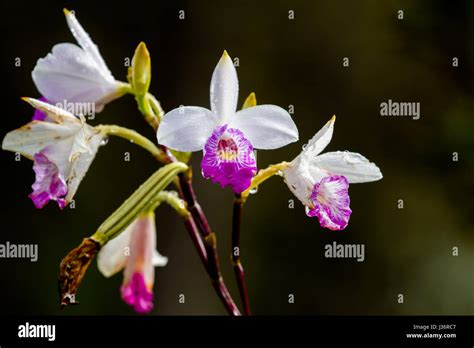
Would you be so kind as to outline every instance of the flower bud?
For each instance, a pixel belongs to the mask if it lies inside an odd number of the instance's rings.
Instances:
[[[131,80],[132,88],[136,96],[144,96],[148,91],[151,79],[151,61],[149,53],[146,47],[145,43],[141,42],[136,49],[134,55],[132,59]]]

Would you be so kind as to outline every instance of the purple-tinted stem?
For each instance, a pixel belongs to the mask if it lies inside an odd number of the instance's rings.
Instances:
[[[238,316],[240,313],[227,288],[220,272],[216,244],[216,238],[210,227],[206,217],[197,200],[192,185],[192,175],[190,169],[188,172],[178,174],[179,178],[182,197],[186,202],[193,219],[197,222],[198,227],[205,239],[206,250],[208,257],[207,269],[208,273],[211,278],[214,288],[222,302],[224,303],[227,310],[230,315]]]
[[[194,218],[192,216],[185,220],[185,225],[189,233],[191,239],[197,251],[202,262],[206,269],[207,269],[208,265],[208,257],[207,252],[200,234],[195,222]]]
[[[244,202],[240,193],[235,195],[233,208],[232,227],[232,244],[231,255],[235,274],[244,311],[245,316],[251,315],[251,311],[245,281],[245,274],[243,266],[240,259],[241,250],[240,247],[240,238],[241,222]]]
[[[183,196],[187,204],[188,209],[196,221],[200,230],[205,238],[207,236],[212,232],[207,219],[200,205],[197,201],[192,185],[192,176],[191,171],[187,171],[189,172],[179,174],[180,184]]]
[[[216,235],[212,232],[207,236],[205,238],[206,249],[209,255],[208,262],[208,272],[211,278],[214,288],[222,302],[226,304],[226,308],[229,315],[237,316],[241,315],[239,310],[232,298],[225,284],[222,276],[219,269],[219,265],[217,252],[216,247]]]
[[[215,236],[212,232],[206,217],[197,200],[192,185],[192,175],[190,169],[185,175],[179,174],[179,195],[187,203],[187,207],[191,214],[191,217],[185,221],[185,225],[189,233],[199,255],[212,282],[214,289],[224,305],[228,313],[235,316],[241,315],[239,310],[232,298],[220,273],[217,253]],[[176,161],[176,159],[166,146],[159,145],[166,155],[166,161],[169,163]],[[206,237],[206,243],[203,242],[202,236]],[[210,236],[213,243],[207,242]]]

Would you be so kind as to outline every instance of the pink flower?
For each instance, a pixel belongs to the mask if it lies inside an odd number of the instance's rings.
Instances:
[[[121,295],[124,302],[133,307],[136,312],[141,313],[146,313],[151,311],[153,307],[153,287],[155,275],[154,270],[154,266],[164,266],[169,262],[167,258],[160,255],[156,249],[156,238],[155,217],[153,212],[149,212],[141,215],[133,222],[117,237],[106,244],[99,253],[98,258],[98,267],[100,271],[104,276],[109,277],[123,269],[124,269],[124,277],[121,289]]]

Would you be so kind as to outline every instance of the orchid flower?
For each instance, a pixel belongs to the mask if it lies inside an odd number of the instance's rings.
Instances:
[[[348,191],[349,183],[361,183],[379,180],[383,177],[380,169],[373,163],[360,154],[346,151],[330,152],[320,155],[331,140],[334,127],[335,115],[322,129],[318,131],[301,152],[283,171],[284,178],[289,188],[306,207],[307,215],[311,217],[317,216],[321,226],[333,230],[342,230],[347,226],[352,211],[349,206],[350,202]]]
[[[56,44],[47,56],[39,59],[32,73],[33,80],[40,93],[52,104],[70,102],[95,103],[95,111],[100,112],[106,103],[121,96],[125,93],[125,84],[115,80],[103,59],[97,47],[80,24],[73,13],[65,9],[66,20],[70,30],[80,46],[69,43]]]
[[[62,109],[33,98],[23,98],[34,107],[47,115],[45,121],[34,120],[20,128],[8,133],[3,140],[2,149],[17,152],[34,161],[33,168],[36,175],[36,182],[32,185],[33,191],[29,196],[37,208],[41,208],[51,200],[56,200],[61,210],[71,201],[95,156],[104,136],[101,132],[86,124],[83,118],[79,118]]]
[[[247,108],[236,112],[238,93],[238,80],[236,70],[229,56],[225,50],[213,73],[210,88],[210,98],[211,110],[202,107],[192,106],[179,107],[165,114],[156,135],[159,143],[177,151],[190,152],[203,150],[203,158],[201,163],[202,173],[205,178],[209,178],[223,187],[230,186],[235,193],[240,193],[249,187],[252,179],[257,170],[256,161],[253,149],[276,149],[298,140],[298,131],[293,121],[287,111],[275,105],[261,105]]]
[[[141,215],[118,236],[107,243],[101,250],[98,255],[98,267],[100,271],[105,277],[109,277],[123,269],[124,269],[124,279],[121,288],[121,293],[122,299],[139,313],[146,313],[151,311],[153,307],[154,266],[166,266],[168,259],[159,254],[156,248],[156,230],[154,212],[149,212]]]

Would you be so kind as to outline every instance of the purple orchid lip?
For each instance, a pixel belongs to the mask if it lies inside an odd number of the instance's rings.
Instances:
[[[34,162],[33,169],[36,175],[36,179],[33,185],[32,184],[33,192],[29,195],[37,209],[43,208],[50,200],[56,200],[61,210],[67,205],[67,201],[64,198],[68,191],[67,185],[60,174],[57,166],[52,162],[41,152],[34,154]]]
[[[240,193],[246,190],[250,186],[251,181],[257,170],[256,162],[253,147],[241,131],[224,125],[216,128],[206,142],[203,152],[203,158],[201,163],[202,173],[203,177],[221,185],[221,187],[230,186],[235,193]]]
[[[322,178],[319,182],[314,185],[311,196],[311,200],[314,206],[313,208],[307,208],[307,215],[311,217],[318,217],[321,226],[333,230],[342,230],[347,226],[352,212],[349,206],[350,204],[350,198],[348,193],[349,183],[345,176],[337,175],[330,175]]]
[[[121,286],[121,295],[124,302],[133,307],[134,310],[138,313],[146,313],[150,312],[153,308],[153,294],[146,286],[143,274],[138,272],[132,274],[129,282]]]

